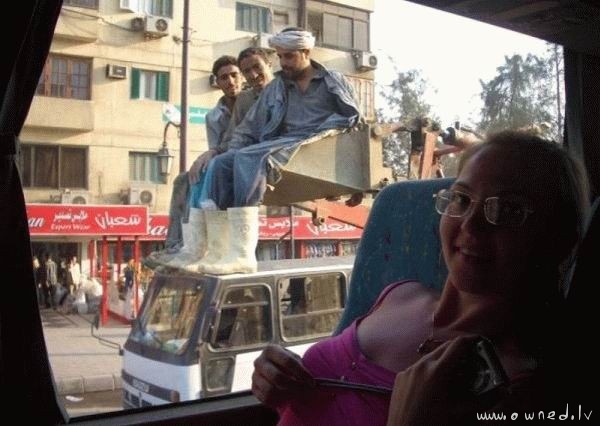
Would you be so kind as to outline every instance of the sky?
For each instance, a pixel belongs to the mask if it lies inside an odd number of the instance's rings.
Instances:
[[[419,69],[422,75],[428,82],[427,102],[432,105],[432,111],[440,117],[442,127],[450,126],[456,120],[473,125],[477,121],[482,104],[479,95],[481,88],[479,80],[490,81],[496,74],[496,68],[504,63],[504,55],[535,53],[539,55],[546,51],[546,43],[542,40],[480,22],[401,0],[375,0],[375,9],[371,17],[371,50],[378,58],[378,66],[375,75],[377,93],[392,81],[395,75],[394,66],[400,71]],[[383,107],[386,102],[380,97],[376,97],[376,108]]]

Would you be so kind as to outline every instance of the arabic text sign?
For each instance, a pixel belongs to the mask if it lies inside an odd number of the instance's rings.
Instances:
[[[330,219],[327,219],[323,225],[319,226],[314,225],[310,217],[304,216],[295,216],[294,221],[293,231],[295,239],[357,239],[361,237],[362,233],[362,229]],[[260,216],[259,235],[261,240],[276,239],[280,238],[290,231],[290,219],[287,217],[268,217]],[[285,238],[289,238],[288,234]]]
[[[205,118],[206,114],[210,111],[210,108],[199,107],[189,106],[188,109],[188,122],[191,124],[205,124]],[[161,116],[164,123],[170,121],[169,117],[163,112]],[[174,111],[180,112],[180,105],[171,105]]]
[[[144,235],[148,234],[149,223],[147,206],[133,206],[97,205],[93,206],[73,204],[26,204],[30,235]]]
[[[145,239],[160,240],[166,240],[167,234],[169,223],[169,215],[153,214],[150,215],[148,238]]]

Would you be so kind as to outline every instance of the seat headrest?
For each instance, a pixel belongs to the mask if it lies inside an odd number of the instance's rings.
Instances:
[[[415,279],[432,288],[441,289],[447,275],[447,271],[441,255],[440,241],[438,236],[439,216],[435,211],[433,195],[442,189],[450,187],[454,178],[406,181],[387,186],[376,197],[358,247],[351,278],[350,289],[346,306],[336,332],[339,333],[358,317],[367,313],[381,291],[389,284],[404,279]]]

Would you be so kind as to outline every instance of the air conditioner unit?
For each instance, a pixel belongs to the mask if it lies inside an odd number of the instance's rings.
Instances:
[[[124,66],[115,65],[111,64],[107,64],[107,67],[106,74],[108,78],[121,79],[125,79],[127,76],[127,68]]]
[[[61,204],[90,204],[90,195],[88,191],[74,190],[66,190],[60,194],[60,200]]]
[[[377,68],[378,60],[376,55],[370,52],[358,51],[354,55],[356,62],[356,68],[363,71],[373,70]]]
[[[135,185],[131,185],[129,189],[128,204],[135,205],[154,205],[156,198],[156,188],[152,186]]]
[[[272,38],[272,34],[260,32],[255,38],[255,47],[261,48],[267,50],[274,50],[271,46],[270,48],[268,41],[271,36]]]
[[[152,37],[161,37],[165,36],[169,34],[170,20],[167,18],[148,15],[145,21],[145,35]]]
[[[131,28],[132,30],[137,32],[145,30],[146,21],[144,17],[136,17],[131,20]]]

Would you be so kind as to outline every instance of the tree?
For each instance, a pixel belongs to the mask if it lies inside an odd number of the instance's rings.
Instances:
[[[550,76],[554,82],[553,86],[554,98],[555,102],[554,113],[553,139],[561,143],[563,138],[564,117],[563,113],[564,109],[564,101],[565,97],[564,90],[564,73],[563,52],[562,47],[557,44],[547,43],[547,64]]]
[[[381,96],[386,100],[387,108],[383,109],[378,109],[377,114],[378,122],[386,122],[401,121],[408,124],[421,117],[429,117],[432,108],[424,99],[424,94],[428,84],[419,70],[412,69],[407,71],[398,72],[397,77],[390,85],[380,92]],[[396,180],[400,177],[408,175],[408,163],[411,146],[410,135],[406,132],[400,132],[383,139],[384,165],[393,169],[393,175]]]
[[[554,54],[544,57],[528,54],[524,59],[521,55],[505,56],[505,63],[497,68],[497,75],[491,80],[487,82],[480,81],[482,88],[480,96],[484,103],[481,113],[481,120],[478,126],[481,132],[486,133],[507,129],[530,128],[534,126],[542,131],[545,136],[556,138],[560,135],[562,126],[557,124],[556,114],[560,115],[560,109],[557,109],[557,99],[556,72],[560,67],[557,62],[559,56],[555,50]]]

